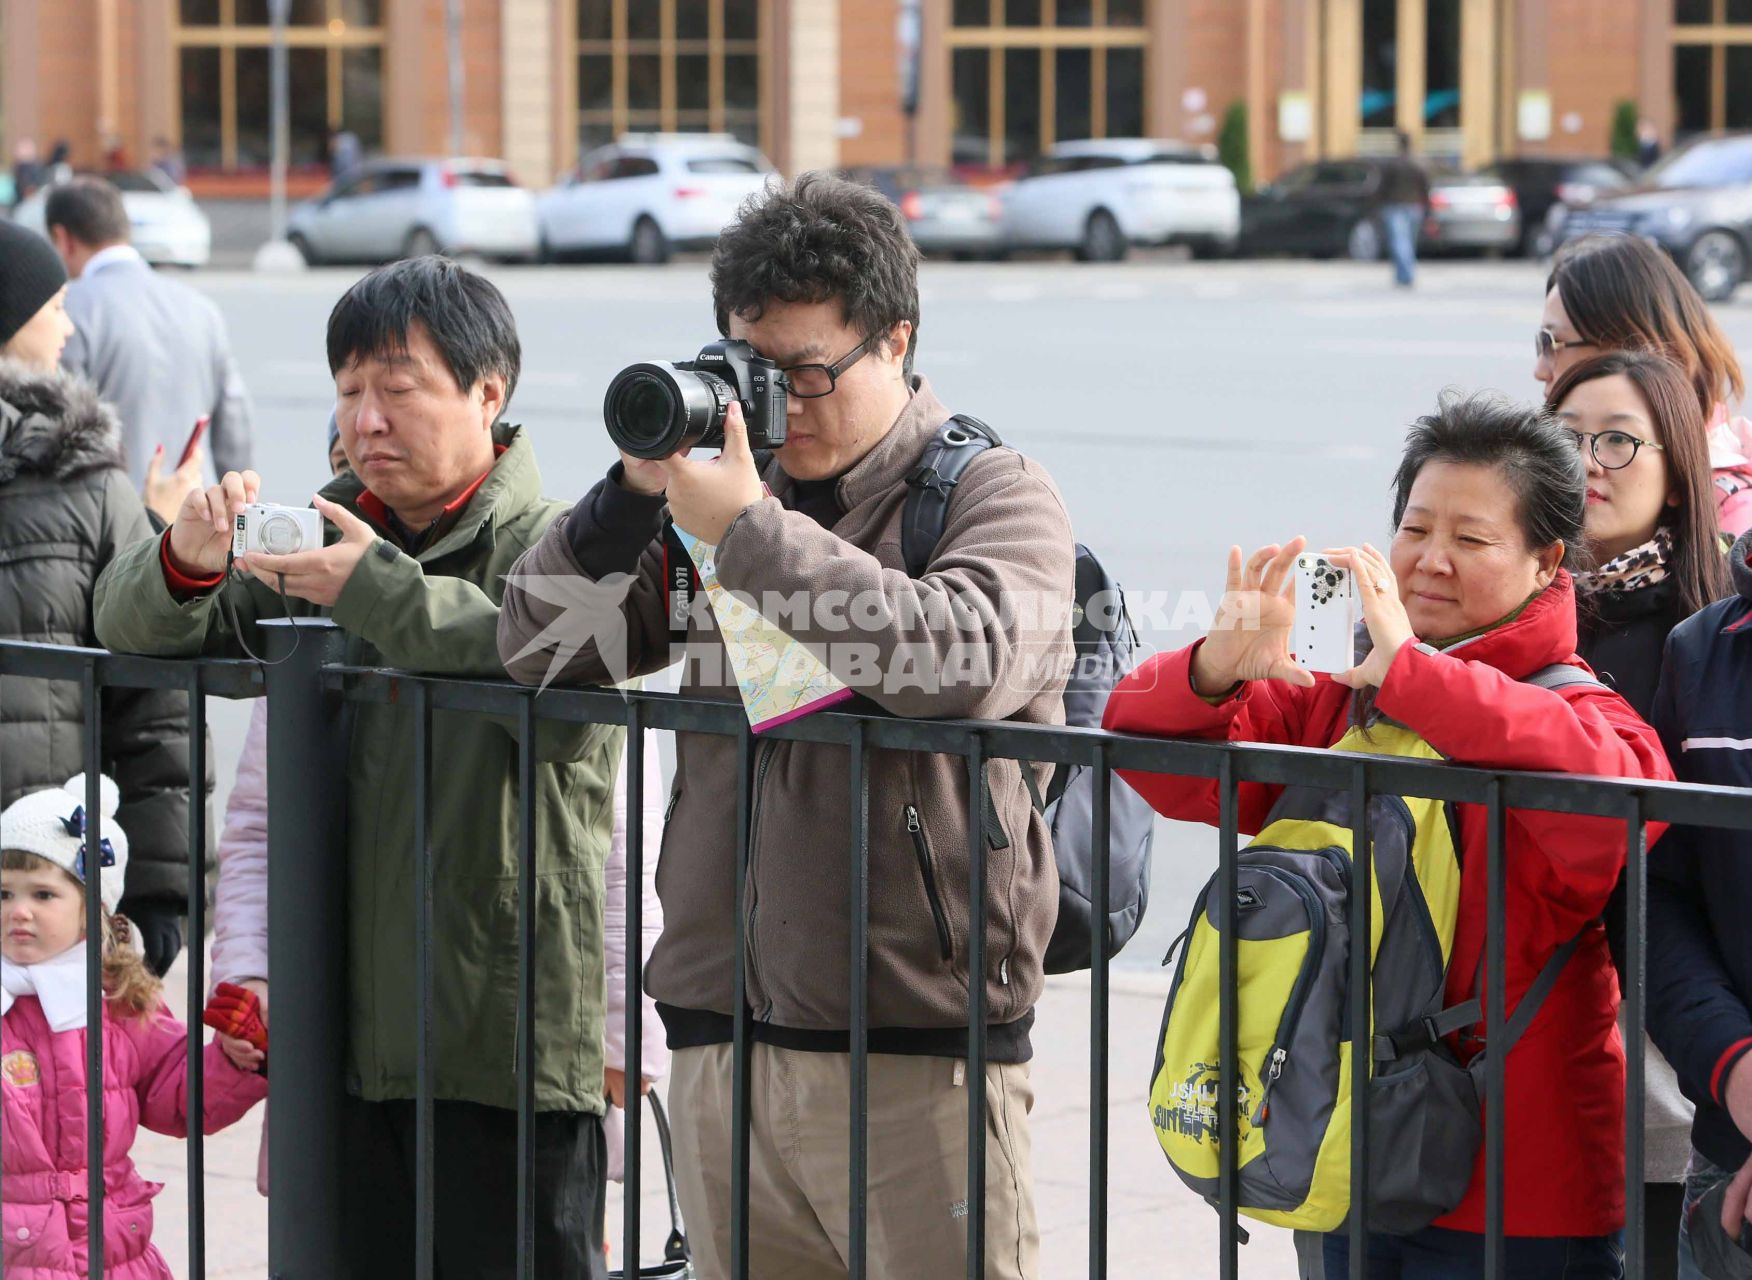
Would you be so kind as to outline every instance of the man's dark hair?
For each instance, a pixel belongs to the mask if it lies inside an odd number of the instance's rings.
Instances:
[[[490,373],[505,377],[507,405],[520,374],[521,350],[512,312],[502,293],[489,280],[440,256],[425,256],[389,264],[360,279],[337,302],[330,315],[327,333],[327,353],[331,376],[356,361],[388,358],[406,353],[408,332],[416,322],[424,327],[461,392],[468,392]]]
[[[718,328],[727,337],[732,313],[757,320],[768,304],[839,302],[846,324],[865,338],[884,337],[902,320],[911,323],[911,334],[903,371],[910,376],[917,347],[919,308],[917,281],[918,251],[895,205],[876,191],[823,172],[810,172],[788,185],[776,185],[745,203],[737,221],[723,231],[713,255],[711,277]]]
[[[63,227],[81,246],[96,247],[128,242],[131,235],[130,222],[119,191],[109,181],[93,176],[79,176],[51,188],[46,197],[44,219],[46,228]]]
[[[1517,405],[1488,392],[1466,396],[1449,391],[1440,396],[1436,412],[1418,419],[1407,435],[1405,449],[1394,479],[1393,528],[1397,531],[1419,473],[1431,462],[1495,467],[1517,495],[1517,518],[1527,551],[1536,553],[1561,540],[1565,549],[1564,566],[1585,568],[1588,556],[1583,528],[1586,508],[1586,474],[1573,433],[1544,411]]]

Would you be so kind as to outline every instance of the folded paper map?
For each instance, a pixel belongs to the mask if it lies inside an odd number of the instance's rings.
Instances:
[[[734,596],[719,583],[715,567],[716,547],[675,526],[674,533],[691,557],[722,636],[752,730],[757,733],[850,698],[854,691],[841,682],[816,655],[759,613],[750,602]]]

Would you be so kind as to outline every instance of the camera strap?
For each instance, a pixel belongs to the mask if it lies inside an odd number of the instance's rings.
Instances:
[[[691,556],[676,534],[673,520],[666,518],[663,530],[663,579],[671,646],[686,644],[687,628],[693,600],[699,586],[698,576]]]
[[[663,578],[670,642],[672,646],[686,644],[687,628],[694,598],[699,589],[699,578],[691,556],[676,534],[673,519],[666,517],[663,528]],[[757,473],[763,475],[773,455],[771,450],[756,450],[752,456]],[[763,488],[770,497],[771,490],[763,481]]]

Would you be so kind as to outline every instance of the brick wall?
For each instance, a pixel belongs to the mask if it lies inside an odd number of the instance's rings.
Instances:
[[[1552,137],[1545,144],[1520,144],[1531,153],[1606,155],[1609,149],[1612,111],[1617,100],[1638,98],[1642,17],[1638,5],[1627,3],[1602,4],[1595,0],[1541,0],[1546,22],[1548,86],[1552,96]],[[1579,115],[1581,130],[1573,134],[1565,131],[1565,116]],[[1665,49],[1648,51],[1651,57],[1667,57]]]
[[[860,133],[840,141],[840,158],[842,165],[891,164],[903,161],[907,154],[907,121],[900,104],[901,87],[897,33],[898,4],[872,0],[839,0],[840,42],[840,116],[857,121]]]

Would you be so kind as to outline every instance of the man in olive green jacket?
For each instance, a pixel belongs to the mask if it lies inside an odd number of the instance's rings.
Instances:
[[[242,556],[226,581],[234,517],[261,487],[254,472],[229,473],[212,489],[192,494],[167,534],[119,554],[96,586],[96,634],[111,649],[171,656],[261,651],[257,620],[282,616],[279,581],[296,613],[326,612],[348,636],[347,661],[441,675],[502,676],[495,635],[504,576],[565,506],[545,500],[528,435],[498,423],[518,376],[519,348],[509,308],[493,285],[442,258],[401,262],[364,278],[334,308],[327,337],[341,439],[353,468],[330,484],[314,504],[340,536],[304,554]],[[515,1246],[518,834],[514,728],[486,716],[435,712],[431,827],[435,865],[437,1254],[456,1275],[511,1275]],[[602,882],[621,732],[599,726],[552,726],[538,733],[536,957],[536,1270],[541,1276],[600,1277],[604,1159]],[[413,1105],[416,1088],[413,713],[406,705],[360,707],[351,733],[349,772],[349,1087],[361,1100],[351,1131],[345,1200],[363,1216],[348,1245],[358,1276],[408,1275],[413,1268]]]

